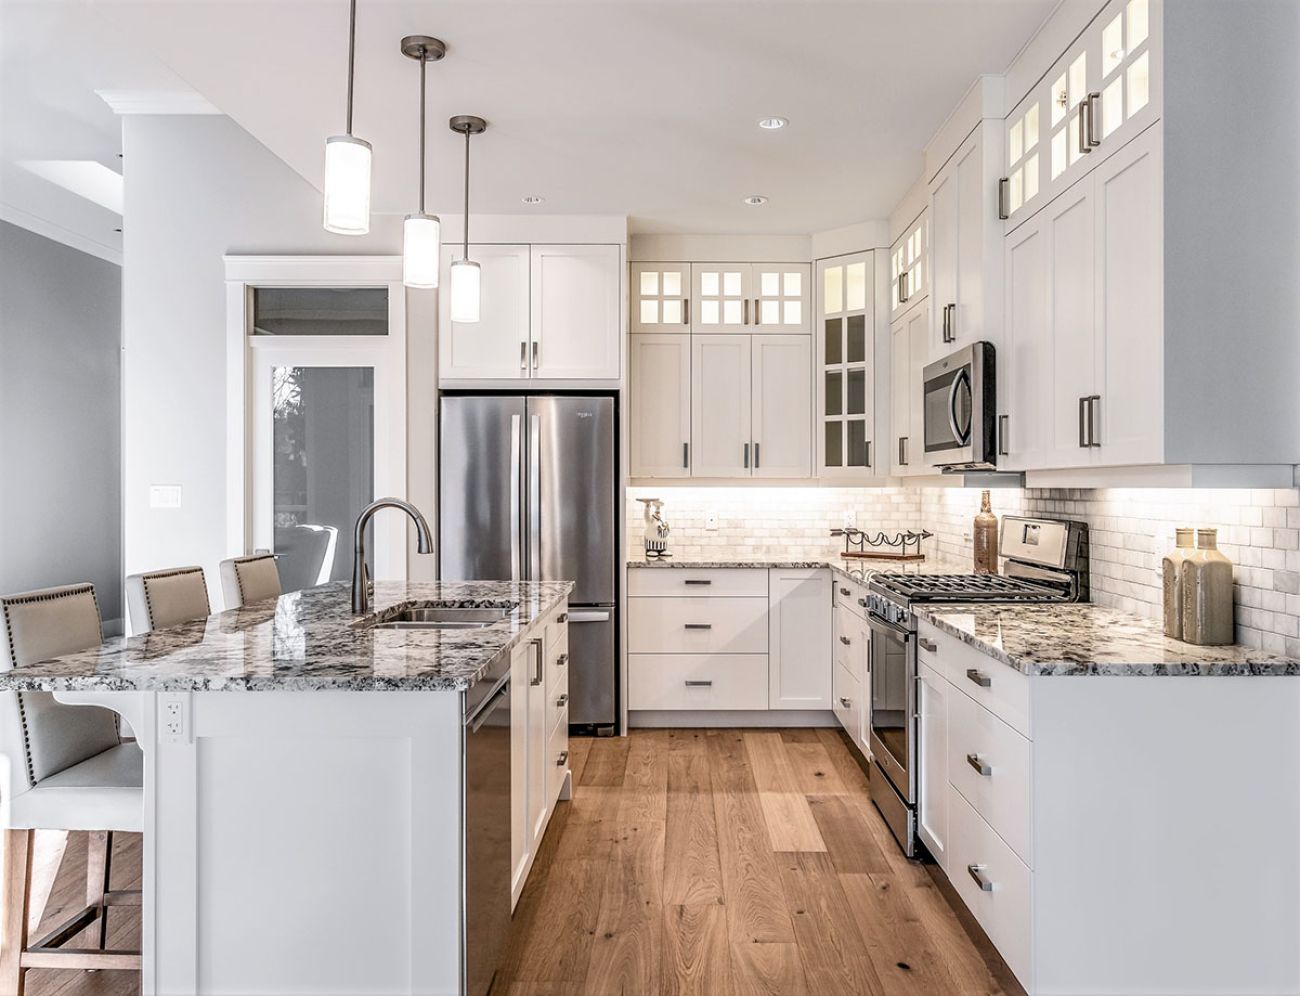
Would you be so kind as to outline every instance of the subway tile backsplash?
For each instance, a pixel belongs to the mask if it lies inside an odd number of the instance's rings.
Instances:
[[[1160,563],[1179,525],[1217,528],[1220,548],[1235,564],[1237,641],[1277,653],[1300,657],[1300,490],[1059,489],[993,490],[992,503],[995,513],[1079,519],[1089,525],[1092,599],[1099,603],[1158,619],[1161,601]],[[656,496],[665,500],[665,514],[671,526],[670,549],[682,559],[834,558],[843,542],[827,534],[850,518],[857,527],[877,532],[924,527],[936,535],[925,544],[930,558],[970,564],[972,522],[979,506],[979,491],[951,488],[893,489],[817,488],[688,488],[630,489],[626,513],[629,558],[641,557],[642,505],[634,498]],[[710,513],[715,513],[717,529],[707,528]]]

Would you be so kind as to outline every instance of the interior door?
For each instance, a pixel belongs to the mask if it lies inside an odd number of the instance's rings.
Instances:
[[[470,245],[470,257],[479,263],[481,271],[481,311],[479,323],[453,323],[450,318],[450,293],[440,293],[440,380],[525,378],[529,375],[530,301],[530,247],[526,245]],[[442,288],[450,287],[449,265],[451,261],[463,257],[461,246],[447,246],[443,256]]]
[[[691,329],[693,333],[749,332],[753,321],[751,298],[752,265],[748,263],[693,263],[691,267],[694,302],[690,313]]]
[[[1052,399],[1047,465],[1056,469],[1091,463],[1091,451],[1086,445],[1084,421],[1087,413],[1087,399],[1094,394],[1095,372],[1094,332],[1095,284],[1094,208],[1091,177],[1085,177],[1044,208],[1043,222],[1047,248],[1048,323],[1051,333],[1050,395]]]
[[[630,335],[630,465],[632,478],[678,478],[690,476],[691,383],[691,337],[686,334],[638,334]]]
[[[751,354],[750,336],[722,335],[692,335],[692,382],[691,455],[693,477],[749,477],[751,473]]]
[[[546,379],[590,379],[617,380],[620,376],[621,306],[620,251],[617,245],[535,245],[531,247],[531,376]]]
[[[997,356],[998,432],[998,466],[1012,471],[1042,468],[1051,416],[1050,379],[1043,374],[1051,369],[1051,341],[1048,321],[1046,276],[1047,250],[1043,211],[1023,223],[1006,240],[1006,322],[1003,343]]]
[[[750,336],[752,372],[751,430],[753,445],[750,463],[753,476],[775,478],[808,477],[812,472],[812,404],[811,337],[804,335],[764,335]]]

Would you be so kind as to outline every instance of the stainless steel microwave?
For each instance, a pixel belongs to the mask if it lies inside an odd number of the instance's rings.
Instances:
[[[996,470],[996,396],[995,351],[991,343],[979,341],[926,366],[923,372],[923,418],[924,452],[927,465],[947,471]]]

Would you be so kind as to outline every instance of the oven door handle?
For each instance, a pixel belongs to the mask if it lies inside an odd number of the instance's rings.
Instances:
[[[914,634],[908,629],[871,614],[868,618],[868,624],[870,628],[901,639],[905,644],[913,639]]]

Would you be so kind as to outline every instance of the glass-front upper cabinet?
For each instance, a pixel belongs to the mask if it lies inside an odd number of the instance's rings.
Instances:
[[[873,476],[875,460],[874,443],[874,256],[871,251],[819,260],[817,264],[818,304],[817,326],[818,422],[819,475],[830,478],[860,478]]]
[[[697,333],[743,332],[804,333],[810,331],[810,266],[805,263],[706,263],[691,263],[692,301],[690,305],[690,331]]]
[[[630,323],[632,332],[689,332],[691,325],[691,279],[690,264],[685,262],[671,263],[640,262],[631,264],[631,294]]]
[[[891,322],[925,297],[929,289],[929,224],[927,212],[922,212],[890,250]]]
[[[1007,116],[1005,133],[1006,174],[999,183],[999,212],[1011,229],[1159,118],[1159,0],[1113,0],[1090,24],[1074,45],[1061,56],[1039,85]]]

